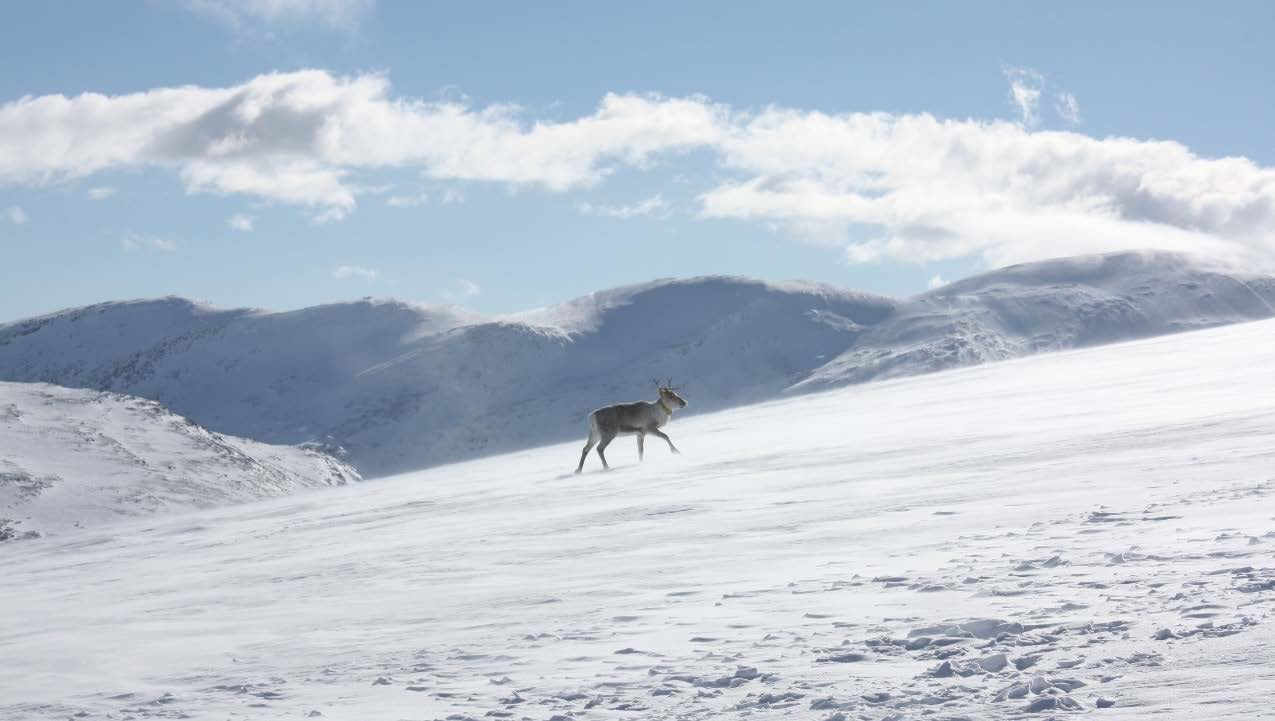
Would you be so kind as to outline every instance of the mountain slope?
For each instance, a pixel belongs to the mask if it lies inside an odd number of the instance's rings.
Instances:
[[[153,401],[111,393],[71,389],[44,384],[0,383],[0,540],[95,526],[121,518],[182,509],[202,508],[282,495],[304,488],[340,485],[360,479],[357,473],[347,465],[318,451],[270,445],[213,433],[173,414]]]
[[[16,721],[91,718],[300,719],[550,719],[707,721],[1067,718],[1078,708],[1098,719],[1251,719],[1268,717],[1275,674],[1275,455],[1275,321],[1263,321],[845,388],[683,419],[670,429],[683,455],[653,447],[639,466],[632,438],[612,446],[610,474],[593,457],[582,476],[572,475],[579,447],[572,442],[333,489],[133,523],[6,547],[0,555],[0,645],[12,663],[0,664],[0,718]]]
[[[1126,252],[1055,260],[1012,266],[959,281],[901,303],[891,317],[863,333],[853,346],[795,386],[802,391],[1007,359],[1041,352],[1075,348],[1275,316],[1275,278],[1219,270],[1180,254]]]
[[[211,429],[280,444],[316,443],[341,447],[364,474],[378,475],[569,438],[581,434],[586,413],[603,404],[650,396],[650,377],[667,375],[687,384],[692,413],[741,405],[783,394],[918,373],[1034,353],[1273,316],[1275,281],[1212,269],[1184,256],[1161,253],[1126,253],[1051,261],[998,270],[902,302],[810,283],[775,284],[728,277],[663,280],[590,294],[556,306],[499,318],[482,318],[454,308],[426,307],[391,301],[341,303],[282,313],[212,309],[175,298],[93,306],[0,326],[0,378],[117,391],[154,399]]]
[[[711,277],[682,281],[660,281],[598,293],[552,308],[500,319],[481,320],[454,309],[369,301],[321,306],[292,312],[210,311],[177,298],[97,306],[0,326],[0,378],[118,391],[154,399],[210,428],[273,443],[317,442],[346,448],[352,461],[365,473],[378,474],[558,439],[577,432],[585,414],[606,399],[648,394],[651,376],[667,375],[696,384],[696,408],[715,408],[771,397],[850,345],[861,327],[884,318],[895,305],[888,299],[807,284],[775,285],[735,278]],[[181,319],[141,339],[131,330],[155,317]]]

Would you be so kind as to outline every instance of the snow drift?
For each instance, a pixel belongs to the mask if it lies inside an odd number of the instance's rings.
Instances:
[[[0,383],[0,540],[99,526],[105,522],[164,511],[209,507],[287,494],[305,488],[339,485],[360,479],[356,471],[344,463],[316,450],[270,445],[210,432],[148,400],[111,393],[69,389],[43,384]]]
[[[378,475],[583,435],[585,414],[602,404],[651,397],[650,377],[668,375],[687,385],[693,412],[737,406],[796,392],[879,379],[1275,315],[1275,280],[1215,270],[1184,256],[1162,253],[1124,253],[1057,260],[997,270],[903,301],[806,283],[773,284],[728,277],[664,280],[595,293],[556,306],[499,318],[482,318],[451,307],[426,307],[394,301],[358,301],[277,313],[248,310],[219,310],[178,298],[94,305],[0,326],[0,379],[118,391],[153,399],[211,429],[277,444],[313,443],[342,448],[364,474]]]

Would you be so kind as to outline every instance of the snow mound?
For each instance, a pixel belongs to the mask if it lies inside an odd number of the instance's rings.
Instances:
[[[121,518],[174,510],[211,507],[291,493],[304,488],[339,485],[360,479],[350,466],[319,450],[269,445],[210,432],[148,400],[111,393],[69,389],[43,384],[0,383],[0,540],[63,532],[75,527],[90,527]]]
[[[656,281],[593,293],[555,306],[496,318],[483,318],[458,309],[366,300],[279,313],[245,310],[219,311],[178,299],[103,304],[0,326],[0,379],[109,390],[151,398],[211,429],[276,444],[316,443],[341,446],[364,475],[379,475],[559,441],[582,434],[585,414],[601,405],[651,397],[650,378],[670,376],[686,385],[692,413],[727,408],[806,391],[1275,315],[1275,280],[1213,269],[1185,256],[1162,253],[1127,253],[1066,259],[1005,268],[902,301],[810,283],[771,283],[721,276]]]

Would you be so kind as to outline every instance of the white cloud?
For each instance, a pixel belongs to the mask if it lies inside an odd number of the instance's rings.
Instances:
[[[1042,100],[1053,85],[1044,75],[1032,68],[1016,66],[1003,66],[1002,71],[1009,84],[1009,100],[1018,112],[1022,124],[1030,129],[1040,125],[1040,106]],[[1072,125],[1077,125],[1081,121],[1079,103],[1073,92],[1054,88],[1052,94],[1054,111],[1061,120]]]
[[[928,289],[933,290],[943,286],[948,283],[940,274],[936,274],[929,279],[927,286]]]
[[[562,122],[525,122],[517,109],[506,105],[477,109],[451,102],[432,103],[388,97],[388,82],[379,74],[340,79],[320,70],[262,75],[242,85],[225,88],[177,87],[119,96],[94,95],[25,97],[0,106],[0,183],[38,183],[85,176],[108,168],[155,166],[176,169],[190,192],[246,194],[273,201],[309,207],[321,219],[338,219],[355,209],[355,189],[345,179],[353,169],[416,166],[435,179],[486,181],[537,186],[556,192],[598,183],[619,166],[643,167],[659,154],[695,148],[718,140],[724,130],[721,109],[699,98],[668,99],[655,96],[607,95],[593,114]]]
[[[86,194],[89,199],[96,200],[104,200],[114,195],[116,191],[115,188],[108,186],[97,186],[89,189]]]
[[[350,186],[353,192],[357,195],[383,195],[394,191],[395,185],[390,183],[376,185],[354,184]]]
[[[665,218],[669,216],[670,206],[658,192],[657,194],[631,204],[615,206],[609,205],[597,205],[586,202],[580,202],[576,204],[577,210],[584,215],[601,216],[622,219],[629,219],[644,216],[653,216],[659,218]]]
[[[355,29],[374,6],[376,0],[184,0],[183,4],[189,9],[222,22],[238,30],[258,25],[271,26],[297,24],[315,24],[333,29]]]
[[[341,265],[332,272],[332,278],[340,280],[355,278],[368,281],[375,280],[379,275],[378,271],[365,267],[349,265]]]
[[[254,228],[252,218],[243,214],[234,214],[227,219],[227,225],[232,229],[241,232],[251,232]]]
[[[1044,77],[1038,72],[1030,68],[1022,67],[1006,66],[1002,70],[1010,84],[1010,100],[1020,113],[1022,123],[1029,128],[1039,124],[1038,105],[1045,83]]]
[[[443,206],[463,203],[465,199],[464,193],[461,190],[450,188],[445,190],[442,198],[440,202]]]
[[[1061,91],[1056,93],[1054,99],[1055,101],[1054,106],[1057,113],[1063,120],[1073,125],[1079,124],[1081,119],[1080,114],[1079,103],[1073,94],[1069,92]]]
[[[26,212],[20,206],[10,206],[5,211],[4,215],[7,220],[14,225],[22,225],[28,223],[30,219]]]
[[[721,147],[722,164],[744,176],[721,184],[701,196],[702,216],[775,222],[837,224],[867,239],[850,245],[846,257],[855,262],[895,259],[918,262],[980,254],[993,264],[1087,252],[1149,247],[1275,260],[1275,171],[1242,158],[1204,159],[1177,143],[1114,138],[1097,139],[1073,132],[1034,132],[1018,123],[940,120],[928,115],[847,114],[835,115],[771,108],[741,123]]]
[[[427,205],[429,201],[429,195],[423,192],[412,195],[398,195],[390,196],[386,201],[386,205],[393,207],[417,207]]]
[[[131,233],[121,239],[121,247],[129,252],[146,251],[171,252],[176,249],[175,241],[157,236],[146,235]]]
[[[26,97],[0,106],[0,184],[39,185],[115,168],[154,167],[172,169],[193,193],[235,194],[306,208],[318,223],[338,220],[354,210],[370,169],[407,167],[452,187],[435,197],[440,205],[460,201],[462,183],[485,182],[562,192],[591,187],[621,169],[642,170],[679,153],[698,151],[713,164],[714,185],[699,197],[701,217],[759,221],[804,239],[846,246],[845,256],[855,262],[891,259],[915,262],[976,255],[992,264],[1085,252],[1143,247],[1196,251],[1275,264],[1275,170],[1242,158],[1201,158],[1179,143],[1036,130],[1026,122],[939,119],[927,114],[829,113],[778,107],[743,112],[697,97],[671,98],[649,95],[606,95],[594,112],[561,120],[534,120],[510,105],[475,108],[455,101],[435,102],[391,97],[387,80],[378,74],[339,78],[318,70],[264,75],[230,88],[163,88],[135,94]],[[590,211],[637,214],[642,203],[614,208],[586,206]],[[1020,107],[1037,113],[1041,95]]]
[[[337,222],[344,219],[349,211],[343,208],[335,207],[330,207],[317,212],[310,217],[313,224],[320,225]]]

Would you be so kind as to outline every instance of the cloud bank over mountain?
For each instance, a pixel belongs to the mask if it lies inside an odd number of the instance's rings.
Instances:
[[[927,114],[841,113],[785,107],[735,108],[701,96],[667,97],[656,94],[607,94],[591,113],[569,118],[536,117],[515,105],[484,106],[395,96],[385,74],[338,76],[322,70],[264,74],[230,87],[171,86],[137,93],[28,96],[0,105],[0,184],[40,185],[90,176],[111,169],[147,167],[169,169],[194,193],[234,194],[306,208],[316,221],[337,221],[357,209],[362,178],[379,170],[410,167],[438,181],[479,182],[563,193],[596,186],[620,171],[642,172],[690,152],[706,153],[717,172],[686,198],[700,218],[767,222],[791,230],[841,238],[852,263],[894,259],[921,262],[980,254],[991,265],[1071,254],[1143,247],[1203,253],[1250,263],[1275,266],[1275,170],[1241,157],[1205,159],[1178,142],[1113,137],[1097,139],[1078,132],[1037,130],[1028,122],[940,118]],[[1054,99],[1079,113],[1074,97]]]

